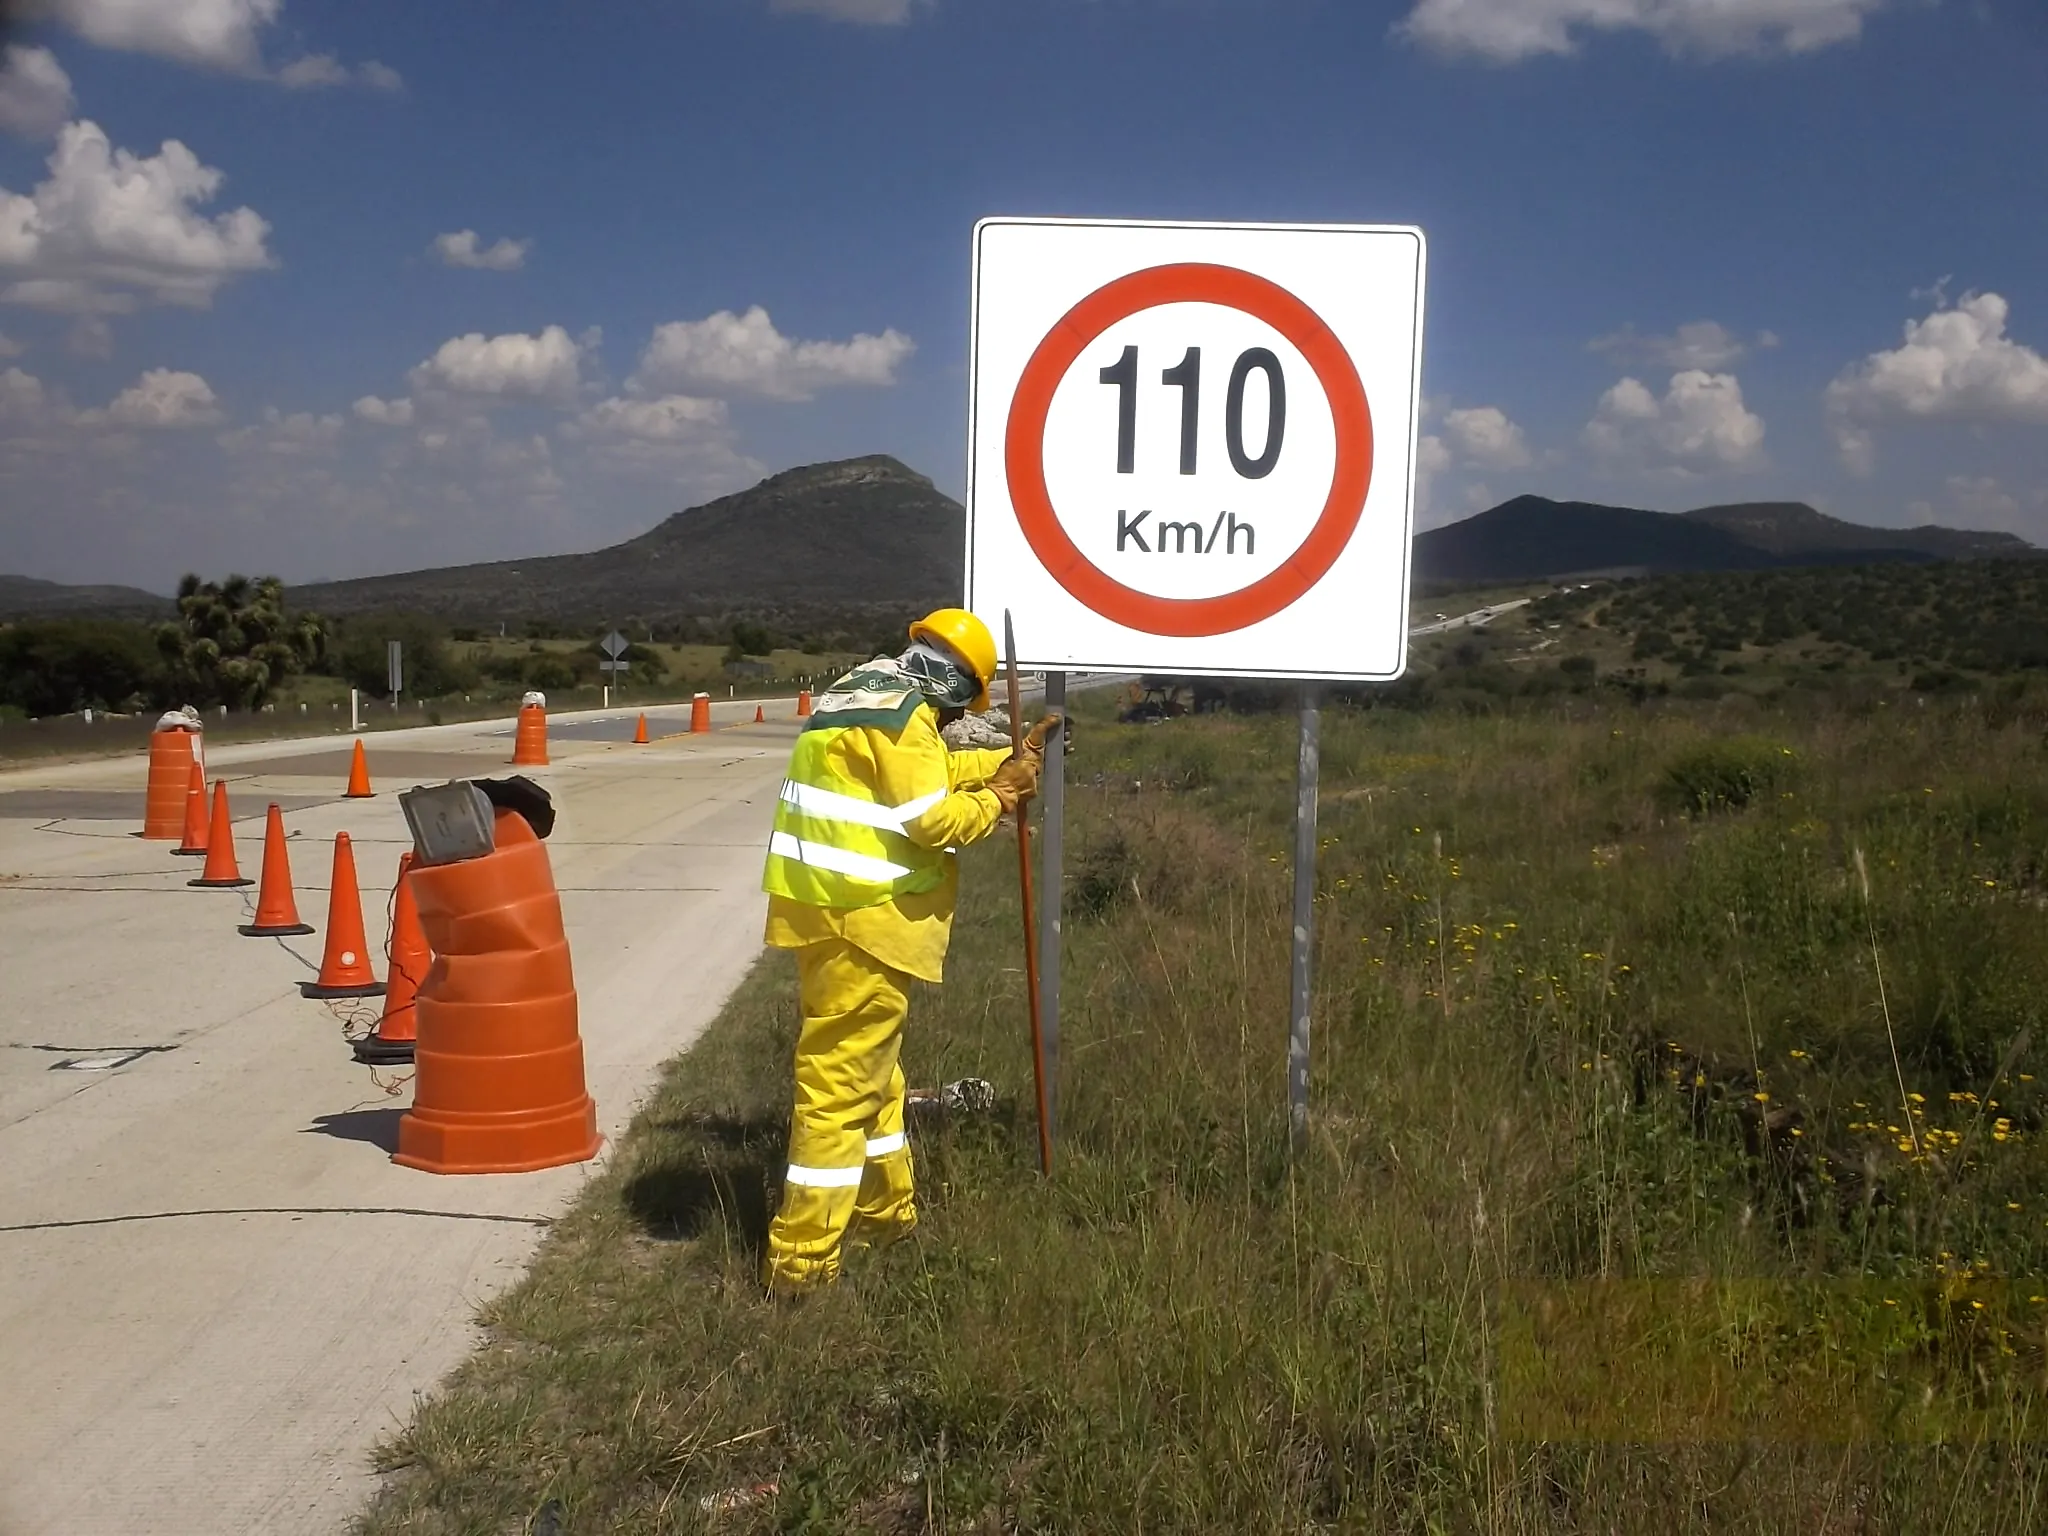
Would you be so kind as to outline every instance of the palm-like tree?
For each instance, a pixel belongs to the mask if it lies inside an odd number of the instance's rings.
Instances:
[[[287,676],[320,659],[325,647],[325,627],[318,615],[286,613],[281,580],[273,575],[252,579],[236,573],[219,582],[205,581],[189,572],[179,582],[176,600],[179,617],[158,629],[158,645],[182,687],[207,700],[245,709],[256,707]]]

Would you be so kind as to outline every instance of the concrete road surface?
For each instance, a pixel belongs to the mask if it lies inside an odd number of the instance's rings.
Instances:
[[[375,1488],[367,1453],[473,1345],[472,1309],[516,1276],[542,1231],[598,1165],[516,1176],[440,1177],[395,1167],[388,1157],[409,1092],[351,1059],[343,1028],[373,1021],[376,1006],[302,1001],[296,985],[316,970],[322,940],[241,938],[255,892],[188,889],[198,862],[141,840],[143,759],[0,772],[0,1468],[0,1536],[180,1536],[339,1531]],[[752,725],[754,703],[716,703],[712,734],[686,736],[687,708],[650,711],[651,746],[628,744],[635,709],[558,723],[550,768],[531,770],[561,810],[549,847],[573,948],[589,1083],[606,1137],[618,1136],[660,1062],[693,1040],[759,951],[761,854],[794,727],[791,701],[769,702],[770,724]],[[243,874],[258,874],[265,804],[284,806],[301,918],[324,929],[333,834],[347,829],[356,849],[372,951],[381,957],[397,855],[410,844],[394,792],[413,783],[510,772],[507,724],[381,732],[367,739],[376,799],[342,801],[348,753],[331,738],[218,748],[208,765],[229,782]]]

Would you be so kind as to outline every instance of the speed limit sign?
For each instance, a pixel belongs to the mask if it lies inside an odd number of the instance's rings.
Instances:
[[[1404,667],[1426,244],[1416,228],[1194,224],[995,218],[976,227],[968,508],[967,606],[985,615],[1013,611],[1025,666],[1364,681],[1398,677]]]

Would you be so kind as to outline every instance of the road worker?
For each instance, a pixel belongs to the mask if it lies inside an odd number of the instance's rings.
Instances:
[[[981,620],[961,609],[940,609],[910,627],[908,650],[858,666],[819,696],[794,750],[775,818],[763,883],[770,896],[765,943],[796,951],[802,1020],[794,1061],[795,1097],[788,1166],[780,1208],[769,1235],[765,1277],[772,1292],[797,1294],[838,1279],[843,1239],[857,1246],[900,1238],[916,1225],[911,1157],[904,1133],[904,1079],[898,1056],[911,979],[940,983],[958,887],[955,849],[983,838],[1037,787],[1051,715],[1034,726],[1020,755],[1002,749],[950,752],[939,730],[967,709],[985,710],[998,663],[994,640]]]

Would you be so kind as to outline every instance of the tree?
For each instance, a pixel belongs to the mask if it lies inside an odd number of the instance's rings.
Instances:
[[[194,704],[222,703],[242,709],[258,707],[284,678],[318,662],[325,650],[325,625],[318,615],[286,613],[281,580],[273,575],[253,579],[234,573],[221,582],[204,581],[189,572],[179,582],[176,599],[179,617],[158,628],[157,647],[165,663],[171,692]]]
[[[131,622],[60,618],[0,627],[0,701],[33,716],[65,714],[84,707],[118,710],[139,707],[161,696],[164,668],[147,626]]]

